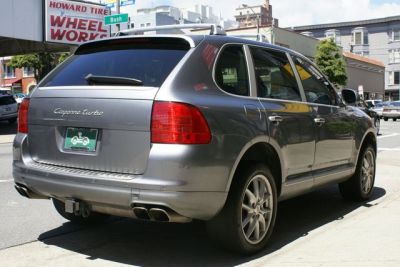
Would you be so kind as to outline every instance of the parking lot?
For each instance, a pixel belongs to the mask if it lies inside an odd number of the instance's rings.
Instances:
[[[88,228],[74,226],[61,218],[53,208],[51,202],[46,200],[29,200],[22,197],[14,190],[11,171],[12,154],[11,149],[11,142],[15,129],[15,125],[10,126],[0,121],[0,261],[2,266],[115,266],[128,265],[151,266],[230,266],[234,265],[259,266],[271,265],[280,266],[400,266],[400,260],[400,168],[400,122],[388,121],[381,124],[381,134],[378,138],[378,163],[375,187],[372,199],[365,203],[352,203],[342,199],[335,185],[303,196],[280,203],[275,230],[269,245],[264,251],[251,257],[245,257],[225,252],[211,243],[207,237],[204,224],[200,222],[185,224],[144,223],[128,219],[112,218],[104,225]]]

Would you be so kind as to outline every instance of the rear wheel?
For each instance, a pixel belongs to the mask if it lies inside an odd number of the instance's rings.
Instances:
[[[236,176],[226,203],[223,209],[217,216],[207,223],[207,227],[209,232],[210,237],[214,239],[228,249],[245,254],[251,254],[260,251],[266,244],[272,233],[275,221],[277,210],[277,193],[274,179],[271,173],[267,167],[263,165],[257,165],[239,173]]]
[[[393,121],[397,121],[397,118],[393,118]]]
[[[386,117],[382,118],[385,120],[383,121],[388,121],[388,118]]]
[[[352,177],[348,180],[344,182],[339,184],[340,192],[345,199],[360,201],[367,200],[371,195],[373,190],[375,178],[376,164],[376,152],[372,145],[366,145],[361,152],[357,164],[356,171]]]
[[[92,212],[86,217],[80,216],[78,216],[72,213],[67,213],[65,210],[65,206],[64,202],[61,201],[53,198],[52,200],[55,208],[60,215],[66,219],[72,222],[72,223],[85,225],[86,224],[96,224],[104,222],[108,217],[109,219],[109,215]]]

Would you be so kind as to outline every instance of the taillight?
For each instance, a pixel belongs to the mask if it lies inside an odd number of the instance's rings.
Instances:
[[[208,144],[211,140],[211,135],[210,130],[206,121],[200,110],[194,106],[188,104],[172,102],[159,102],[155,101],[153,105],[151,127],[151,142],[154,143],[181,144]]]
[[[18,118],[18,132],[21,133],[28,133],[28,114],[29,104],[29,100],[28,98],[24,98],[21,103],[19,107]]]

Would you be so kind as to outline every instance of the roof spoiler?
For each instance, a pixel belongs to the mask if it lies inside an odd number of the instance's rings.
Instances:
[[[173,25],[166,25],[150,27],[146,27],[130,29],[123,30],[116,33],[115,36],[134,35],[140,35],[146,33],[144,32],[163,30],[175,30],[196,29],[210,29],[210,35],[226,35],[226,34],[222,26],[215,24],[175,24]],[[188,32],[183,31],[185,34],[190,33],[190,31]]]

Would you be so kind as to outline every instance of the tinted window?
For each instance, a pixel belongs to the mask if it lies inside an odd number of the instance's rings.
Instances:
[[[310,63],[300,58],[296,57],[294,59],[296,67],[303,85],[304,91],[308,102],[329,105],[336,105],[337,102],[336,97],[334,90],[325,79],[321,73]]]
[[[229,46],[224,49],[221,54],[216,65],[215,76],[216,81],[219,87],[225,91],[233,94],[247,96],[249,95],[249,83],[247,67],[246,61],[244,53],[242,46]]]
[[[106,43],[102,46],[84,48],[77,51],[76,54],[69,59],[41,84],[41,86],[61,86],[84,85],[88,84],[85,78],[88,74],[103,76],[110,76],[131,78],[141,80],[144,86],[160,86],[173,69],[187,52],[186,48],[169,44],[168,45],[149,43],[135,43],[131,44],[121,43],[122,40],[117,39],[118,43]]]
[[[260,97],[290,100],[301,101],[301,98],[298,86],[292,69],[288,59],[284,53],[266,50],[261,48],[251,48],[252,55],[254,64],[258,95]]]
[[[4,97],[0,97],[0,105],[7,105],[16,103],[16,102],[13,96],[6,96]]]

